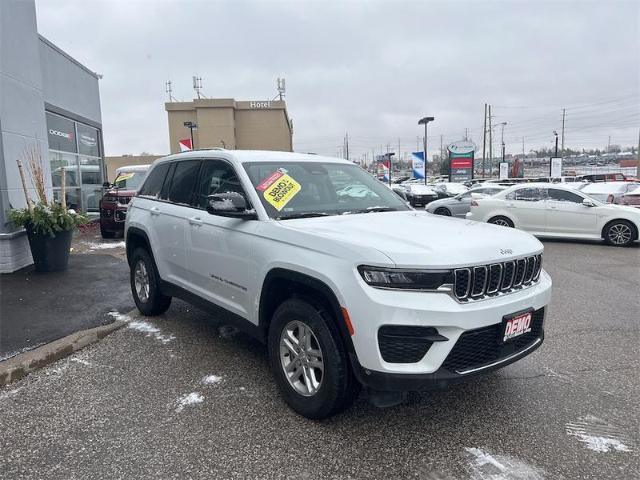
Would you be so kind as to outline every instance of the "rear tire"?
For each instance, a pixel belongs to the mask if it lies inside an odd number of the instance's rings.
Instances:
[[[497,216],[488,220],[488,223],[501,226],[513,228],[514,226],[513,222],[508,218],[503,216]]]
[[[171,303],[171,297],[162,294],[160,290],[160,279],[153,259],[146,249],[142,248],[138,248],[134,252],[131,258],[130,281],[133,298],[139,311],[146,316],[157,316],[167,311]]]
[[[286,403],[299,414],[310,419],[323,419],[336,414],[350,406],[358,394],[360,387],[351,370],[346,352],[333,318],[324,308],[312,300],[292,298],[285,301],[276,309],[270,324],[268,338],[268,348],[270,361],[275,380]]]
[[[450,210],[444,207],[438,207],[434,212],[434,214],[445,216],[451,216],[451,214]]]
[[[620,247],[625,247],[631,245],[637,237],[637,232],[634,226],[631,222],[624,220],[614,220],[607,225],[604,230],[604,240],[609,245]]]

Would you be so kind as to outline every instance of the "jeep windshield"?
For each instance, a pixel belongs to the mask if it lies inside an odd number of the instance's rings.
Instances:
[[[243,164],[259,197],[269,216],[280,220],[321,216],[408,210],[410,209],[399,196],[376,179],[356,165],[337,163],[303,162],[257,162]]]

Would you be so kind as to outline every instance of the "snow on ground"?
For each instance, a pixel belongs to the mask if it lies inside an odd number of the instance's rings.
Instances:
[[[113,320],[127,322],[131,321],[131,317],[129,315],[120,313],[114,310],[109,312],[108,311],[108,315],[115,319]]]
[[[99,243],[93,242],[82,242],[91,250],[102,250],[106,249],[125,248],[125,241],[118,242],[103,242]]]
[[[595,416],[589,415],[578,419],[578,421],[566,423],[565,428],[567,435],[576,437],[580,441],[584,443],[587,448],[599,453],[605,453],[614,451],[623,452],[629,452],[633,449],[630,447],[631,443],[627,436],[616,427]]]
[[[222,377],[221,376],[213,375],[207,375],[209,376],[205,376],[202,380],[202,383],[206,385],[211,385],[220,383],[222,381]]]
[[[77,357],[73,357],[69,360],[80,364],[81,364],[85,366],[91,366],[94,365],[90,362],[81,358]]]
[[[518,459],[504,455],[495,455],[477,448],[465,448],[466,452],[471,458],[469,464],[470,476],[470,480],[544,480],[544,471],[536,467],[530,465]]]
[[[168,343],[175,339],[175,336],[171,334],[167,335],[162,334],[160,329],[152,324],[145,321],[138,320],[136,321],[130,321],[128,324],[128,328],[144,333],[149,337],[152,337],[157,340],[164,344]]]
[[[178,398],[176,402],[177,406],[175,410],[177,412],[183,411],[185,407],[194,405],[200,403],[204,402],[204,397],[200,393],[196,392],[191,392],[193,393],[186,394]]]

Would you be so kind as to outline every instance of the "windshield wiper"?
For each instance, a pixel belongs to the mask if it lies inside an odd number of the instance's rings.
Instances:
[[[383,206],[372,206],[374,207],[369,207],[365,209],[352,210],[352,211],[348,212],[352,214],[359,213],[369,213],[382,212],[397,211],[397,209],[393,207]]]
[[[275,217],[276,220],[282,220],[295,219],[305,218],[320,217],[329,216],[333,215],[328,213],[322,212],[302,212],[283,216]]]

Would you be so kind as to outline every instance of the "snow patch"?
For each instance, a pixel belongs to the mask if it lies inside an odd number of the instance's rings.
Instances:
[[[202,380],[202,383],[206,385],[211,385],[220,383],[222,381],[222,377],[221,376],[213,375],[207,375],[209,376],[205,376]]]
[[[0,356],[0,362],[8,359],[18,355],[25,352],[32,350],[41,346],[45,344],[47,342],[42,342],[35,345],[26,347],[21,349],[6,353]]]
[[[93,364],[81,358],[75,357],[74,357],[69,360],[87,366],[93,366]]]
[[[90,250],[100,250],[120,248],[125,248],[125,241],[121,241],[119,242],[108,242],[110,243],[104,242],[100,243],[90,242],[83,242],[88,246]]]
[[[191,392],[193,393],[186,394],[178,398],[176,402],[177,406],[175,410],[177,412],[181,412],[185,407],[201,403],[204,401],[204,397],[200,393],[196,392]]]
[[[614,451],[623,452],[631,452],[632,448],[629,446],[632,442],[627,436],[616,427],[595,416],[589,415],[578,419],[578,421],[566,423],[565,428],[567,435],[576,437],[579,441],[583,442],[588,449],[600,453],[605,453]]]
[[[132,318],[128,315],[120,313],[119,312],[114,310],[109,312],[108,311],[108,315],[115,319],[113,320],[120,321],[129,322]]]
[[[147,337],[152,337],[157,340],[164,344],[168,343],[175,339],[175,336],[171,334],[167,335],[162,334],[160,329],[148,322],[138,320],[140,321],[130,321],[128,324],[128,328],[141,332],[146,334]]]
[[[0,400],[5,400],[3,399],[9,398],[16,395],[17,394],[24,388],[22,387],[17,387],[17,388],[3,392],[0,392]]]
[[[503,455],[495,455],[477,448],[464,448],[471,458],[469,463],[470,477],[471,480],[544,480],[544,471],[528,464],[518,459]]]

